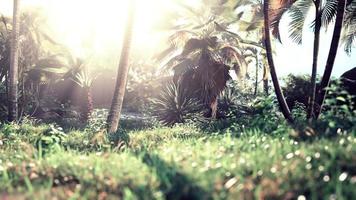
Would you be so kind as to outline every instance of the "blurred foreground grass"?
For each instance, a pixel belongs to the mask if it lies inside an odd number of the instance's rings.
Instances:
[[[171,128],[157,128],[130,132],[119,137],[107,136],[102,132],[73,131],[66,133],[56,126],[34,126],[30,124],[22,125],[3,125],[0,129],[0,199],[7,199],[299,199],[354,199],[356,195],[356,140],[355,133],[343,133],[331,138],[316,138],[306,141],[297,141],[287,134],[272,135],[258,131],[247,131],[237,135],[228,131],[217,134],[207,133],[191,126],[183,126]]]

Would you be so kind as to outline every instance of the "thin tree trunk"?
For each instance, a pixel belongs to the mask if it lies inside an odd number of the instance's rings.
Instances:
[[[256,61],[256,66],[255,81],[255,88],[254,95],[256,96],[258,93],[258,77],[259,63],[258,55],[256,53],[255,57]]]
[[[263,63],[263,88],[265,95],[265,96],[269,96],[269,77],[270,71],[268,67],[268,63]],[[265,57],[264,59],[266,59]]]
[[[20,21],[19,23],[20,17],[20,0],[14,0],[13,11],[13,27],[12,31],[11,50],[10,59],[9,80],[9,96],[8,94],[9,102],[9,113],[8,120],[11,121],[17,121],[18,115],[18,67],[19,45],[19,37]]]
[[[122,105],[125,93],[128,72],[129,70],[129,61],[133,32],[134,22],[135,0],[130,0],[130,7],[129,14],[126,27],[126,30],[123,42],[122,51],[118,71],[115,90],[110,111],[107,122],[108,124],[108,132],[113,133],[117,132],[121,115]]]
[[[329,86],[331,74],[333,69],[334,63],[337,53],[339,45],[342,28],[343,24],[343,20],[346,7],[346,0],[338,0],[336,19],[334,28],[333,35],[327,60],[326,65],[323,76],[321,82],[320,87],[318,91],[316,104],[315,113],[316,120],[319,116],[321,112],[326,94],[326,88]]]
[[[268,78],[263,80],[263,85],[265,96],[269,96],[269,82]]]
[[[279,104],[279,105],[284,116],[289,123],[293,124],[293,120],[290,111],[283,94],[280,86],[279,83],[275,68],[273,59],[271,41],[269,23],[270,25],[269,16],[269,0],[264,0],[264,18],[265,38],[265,42],[267,58],[270,67],[270,71],[275,91]]]
[[[307,119],[311,119],[312,118],[314,114],[314,110],[316,89],[316,80],[318,64],[319,50],[320,37],[321,23],[321,14],[320,16],[321,8],[320,10],[321,4],[321,0],[316,0],[314,1],[315,9],[315,26],[314,37],[313,58],[312,70],[311,79],[311,89],[309,98],[309,102],[307,114]]]

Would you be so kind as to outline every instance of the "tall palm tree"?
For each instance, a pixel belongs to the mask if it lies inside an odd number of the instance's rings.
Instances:
[[[263,8],[264,13],[264,17],[265,37],[265,42],[267,58],[270,67],[270,71],[277,98],[282,112],[284,116],[289,123],[293,123],[293,119],[289,108],[287,104],[281,89],[276,72],[273,59],[271,42],[270,33],[270,23],[269,16],[270,18],[269,8],[269,4],[270,4],[269,0],[264,0],[264,10]]]
[[[341,33],[343,25],[344,15],[346,7],[346,0],[338,0],[337,9],[336,19],[330,48],[329,53],[327,60],[326,65],[322,79],[320,88],[318,91],[318,93],[316,105],[320,106],[315,108],[315,118],[318,118],[322,109],[323,104],[326,94],[326,88],[328,87],[330,80],[331,74],[333,69],[334,63],[337,53],[341,36]]]
[[[314,113],[314,109],[316,94],[316,80],[318,64],[319,52],[320,34],[322,23],[321,14],[321,7],[322,1],[320,0],[315,0],[313,1],[315,8],[315,22],[314,39],[313,56],[313,60],[311,78],[311,84],[312,88],[310,92],[310,97],[309,102],[307,115],[307,119],[311,119],[313,117]]]
[[[135,9],[135,0],[130,0],[130,7],[129,14],[127,22],[126,30],[123,43],[120,61],[118,70],[117,79],[116,85],[113,98],[112,103],[107,122],[108,126],[108,133],[115,133],[118,129],[122,109],[122,105],[125,93],[127,78],[128,73],[129,69],[129,60],[133,33]]]
[[[8,94],[9,100],[9,115],[8,117],[9,121],[16,121],[18,117],[18,66],[19,62],[18,58],[19,54],[19,42],[20,20],[20,0],[14,0],[13,11],[13,26],[12,33],[11,52],[10,56],[9,83],[9,96]]]
[[[341,5],[342,2],[335,0],[329,0],[324,2],[321,0],[316,0],[312,1],[308,0],[294,0],[290,1],[286,0],[281,0],[280,5],[281,9],[276,10],[272,24],[277,37],[279,36],[278,26],[282,16],[285,12],[289,12],[291,15],[290,30],[290,37],[299,44],[302,40],[302,32],[306,16],[310,7],[314,5],[316,11],[315,14],[315,19],[313,23],[314,28],[314,41],[313,64],[311,80],[312,88],[310,92],[310,99],[306,118],[311,119],[312,117],[317,118],[320,113],[323,101],[325,97],[325,88],[328,86],[335,57],[337,52],[337,48],[340,38],[341,29],[345,29],[345,33],[342,37],[342,39],[345,44],[345,51],[349,53],[356,35],[355,27],[356,25],[355,9],[353,5],[356,3],[355,0],[349,0]],[[332,41],[332,45],[329,52],[327,63],[327,67],[324,72],[321,88],[316,91],[316,77],[320,32],[321,26],[328,26],[335,18],[335,16],[338,17],[338,24],[335,25]],[[345,26],[342,25],[343,19],[342,19],[345,12],[345,20],[344,22]],[[343,9],[339,6],[345,7]]]

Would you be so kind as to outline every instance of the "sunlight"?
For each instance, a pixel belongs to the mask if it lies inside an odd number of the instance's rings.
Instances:
[[[129,0],[32,0],[22,0],[21,2],[23,11],[30,8],[40,9],[45,15],[49,27],[47,30],[53,39],[68,48],[74,56],[84,58],[98,57],[105,59],[109,57],[117,60],[121,46],[125,27]],[[167,26],[163,23],[169,23],[167,12],[175,9],[178,4],[185,4],[194,7],[201,5],[201,0],[137,0],[133,46],[137,55],[148,57],[152,56],[160,45],[165,44],[166,40],[161,36],[166,36],[165,32],[160,29]],[[0,0],[1,7],[0,12],[5,15],[12,16],[12,0]]]
[[[59,38],[67,45],[68,45],[77,56],[81,57],[90,56],[90,53],[101,54],[105,50],[112,48],[118,48],[123,36],[123,32],[125,25],[128,7],[128,1],[124,1],[108,0],[104,1],[92,0],[91,1],[83,0],[72,1],[68,0],[61,1],[51,0],[47,5],[50,26],[59,34]],[[139,45],[144,48],[145,42],[150,40],[150,33],[152,33],[152,28],[156,20],[160,17],[157,5],[151,1],[146,1],[140,0],[137,4],[135,30],[135,45]]]
[[[58,42],[62,43],[70,49],[75,56],[82,57],[89,57],[93,55],[103,54],[107,51],[119,49],[125,27],[129,1],[117,0],[62,0],[22,0],[22,6],[23,10],[32,7],[40,8],[46,13],[48,25],[50,26],[51,34]],[[134,34],[134,46],[139,46],[142,51],[153,49],[152,45],[157,42],[157,36],[153,36],[155,26],[157,26],[158,21],[162,19],[163,9],[167,8],[173,2],[165,0],[137,0],[136,13],[136,18]],[[0,0],[1,6],[0,10],[3,15],[12,16],[12,1],[8,0]]]

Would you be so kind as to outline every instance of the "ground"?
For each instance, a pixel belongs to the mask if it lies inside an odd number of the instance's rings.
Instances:
[[[287,133],[281,134],[270,134],[255,130],[247,130],[238,134],[233,132],[207,133],[193,126],[186,125],[169,128],[159,127],[113,135],[107,138],[103,132],[77,131],[63,132],[59,127],[44,125],[22,124],[24,125],[2,125],[0,132],[0,199],[299,199],[351,199],[356,196],[356,140],[355,133],[339,132],[338,136],[325,138],[317,137],[307,140],[296,140]]]

